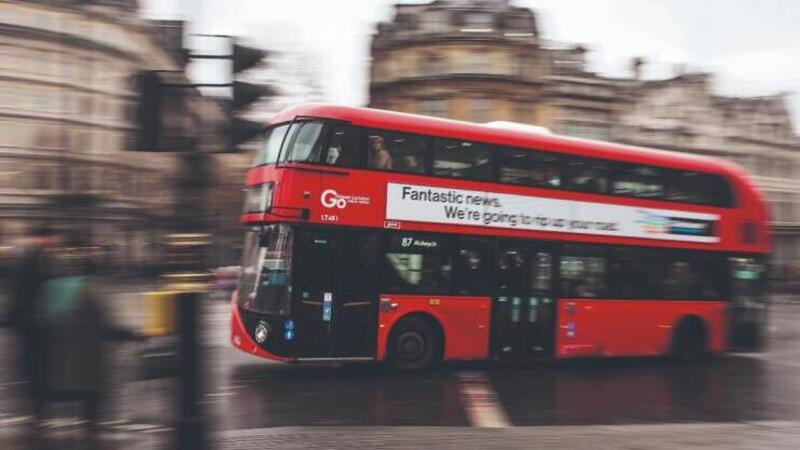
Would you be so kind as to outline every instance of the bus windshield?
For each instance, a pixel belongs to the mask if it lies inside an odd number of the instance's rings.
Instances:
[[[241,308],[254,312],[282,316],[289,314],[291,275],[292,236],[292,229],[286,225],[270,225],[264,229],[263,233],[253,230],[248,231],[245,238],[245,246],[239,285],[238,303]]]

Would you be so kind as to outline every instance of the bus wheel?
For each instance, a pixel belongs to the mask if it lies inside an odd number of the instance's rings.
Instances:
[[[431,367],[441,359],[441,337],[439,332],[430,322],[419,317],[407,317],[399,321],[393,328],[388,341],[388,360],[395,368],[406,371],[422,370]]]
[[[688,317],[680,321],[673,334],[671,349],[670,354],[673,359],[680,361],[697,361],[708,355],[706,326],[701,319],[697,317]]]

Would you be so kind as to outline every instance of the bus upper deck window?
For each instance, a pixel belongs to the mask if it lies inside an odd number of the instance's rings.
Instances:
[[[604,161],[578,158],[573,158],[568,161],[566,176],[567,188],[583,192],[602,193],[608,192],[608,163]]]
[[[346,167],[354,167],[358,165],[359,161],[359,129],[350,125],[334,124],[331,129],[324,157],[325,164]]]
[[[668,200],[707,205],[726,207],[732,206],[732,197],[729,184],[723,177],[714,175],[688,171],[672,171],[668,180],[666,197]]]
[[[370,130],[367,137],[367,153],[368,167],[374,169],[410,173],[425,173],[425,157],[428,145],[428,139],[424,137],[410,134],[375,130]]]

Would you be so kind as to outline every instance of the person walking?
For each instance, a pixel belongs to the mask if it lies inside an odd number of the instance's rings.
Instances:
[[[87,448],[95,448],[98,442],[98,424],[108,384],[109,366],[107,358],[110,353],[106,347],[107,341],[137,340],[141,337],[136,333],[114,325],[104,308],[105,300],[97,280],[92,275],[92,262],[88,246],[79,241],[72,241],[58,253],[56,275],[46,281],[41,292],[42,299],[36,325],[39,335],[47,344],[41,349],[43,356],[40,360],[40,380],[42,390],[47,401],[62,401],[77,402],[82,405]]]
[[[58,247],[61,236],[56,230],[42,225],[32,230],[23,243],[22,255],[12,275],[11,304],[8,313],[8,324],[17,334],[17,366],[26,385],[28,397],[35,421],[30,431],[30,440],[35,441],[38,437],[37,425],[41,423],[44,411],[44,392],[42,383],[41,360],[43,353],[44,343],[36,323],[36,318],[43,286],[52,275],[52,252]]]

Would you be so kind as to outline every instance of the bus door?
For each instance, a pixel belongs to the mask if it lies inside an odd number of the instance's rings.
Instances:
[[[554,267],[553,263],[554,257],[552,249],[535,242],[530,250],[529,276],[530,284],[527,301],[526,329],[527,333],[526,340],[527,354],[552,356],[554,347],[556,304],[553,279],[554,273]]]
[[[361,357],[374,356],[377,308],[377,262],[379,247],[379,233],[363,231],[339,231],[309,228],[304,230],[301,239],[301,254],[297,272],[299,281],[295,295],[295,308],[292,315],[295,321],[295,345],[297,356],[310,358],[339,357]]]
[[[523,356],[526,352],[525,338],[526,334],[528,287],[528,257],[525,244],[521,242],[514,242],[500,241],[495,256],[495,285],[492,308],[491,348],[493,357],[504,357]]]
[[[342,231],[338,236],[338,263],[330,269],[338,272],[337,278],[341,281],[338,291],[334,292],[333,305],[333,355],[339,357],[361,357],[374,356],[377,326],[378,276],[381,236],[377,231]]]
[[[335,270],[337,261],[333,231],[305,228],[299,240],[300,250],[296,272],[298,281],[294,295],[294,304],[290,315],[294,321],[293,327],[295,355],[299,357],[329,357],[332,332],[333,304],[335,293],[336,277]]]
[[[744,351],[762,349],[764,345],[764,329],[766,325],[767,310],[765,282],[765,265],[760,259],[749,257],[731,257],[728,262],[731,284],[729,315],[729,345],[731,349]]]

